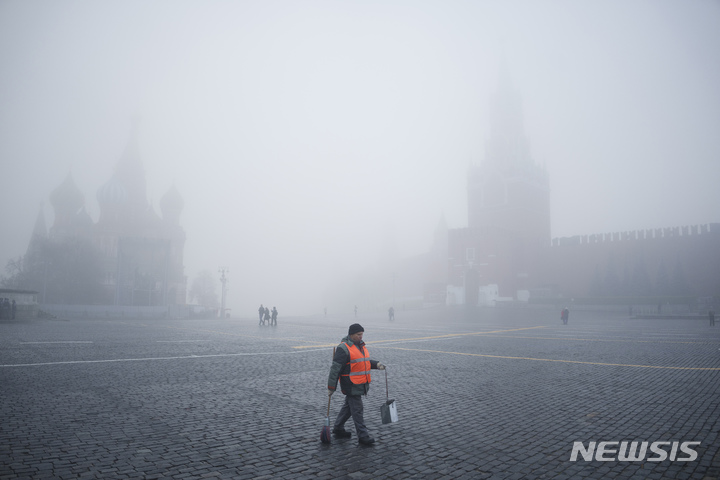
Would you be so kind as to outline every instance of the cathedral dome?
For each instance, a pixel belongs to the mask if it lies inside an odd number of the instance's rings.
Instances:
[[[84,204],[84,196],[75,183],[70,172],[64,182],[54,190],[50,195],[50,201],[54,208],[75,212],[78,211]]]
[[[110,180],[103,185],[97,192],[97,200],[101,207],[111,206],[118,206],[124,204],[127,200],[127,191],[122,182],[117,179],[114,175]]]

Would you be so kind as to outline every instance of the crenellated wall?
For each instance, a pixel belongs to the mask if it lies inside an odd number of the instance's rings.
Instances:
[[[568,297],[607,296],[642,296],[646,295],[673,296],[720,296],[720,223],[711,223],[700,225],[577,236],[553,239],[543,258],[537,286],[550,289],[554,293]]]
[[[599,243],[629,241],[648,240],[665,239],[673,237],[685,237],[695,235],[700,235],[720,232],[720,224],[716,223],[698,225],[641,230],[585,235],[581,235],[569,237],[560,237],[552,239],[551,246],[582,245]]]

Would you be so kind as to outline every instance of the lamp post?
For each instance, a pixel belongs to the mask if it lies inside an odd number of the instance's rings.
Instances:
[[[219,272],[221,275],[220,280],[222,285],[221,296],[221,310],[220,312],[221,318],[225,318],[226,302],[226,284],[228,280],[226,276],[226,272],[229,273],[229,269],[225,267],[220,267]]]
[[[391,307],[395,308],[394,307],[395,297],[395,286],[396,274],[394,271],[392,274],[392,300]]]

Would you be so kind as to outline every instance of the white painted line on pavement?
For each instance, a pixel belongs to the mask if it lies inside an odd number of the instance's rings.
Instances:
[[[0,365],[0,368],[25,367],[60,365],[86,364],[103,363],[133,362],[146,361],[171,360],[193,359],[208,358],[221,358],[245,356],[275,355],[288,354],[294,354],[318,351],[326,352],[326,349],[320,349],[310,350],[306,349],[304,350],[299,350],[280,352],[237,353],[229,354],[194,355],[167,357],[129,358],[123,359],[88,360],[49,362],[40,363],[18,364],[12,364]]]
[[[20,342],[20,343],[25,345],[32,344],[91,344],[94,342],[90,341],[39,341],[35,342]]]

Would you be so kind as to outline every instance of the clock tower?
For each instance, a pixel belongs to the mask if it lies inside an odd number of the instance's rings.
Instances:
[[[473,264],[464,278],[477,278],[478,285],[498,285],[500,297],[519,299],[527,297],[536,277],[538,261],[542,248],[550,244],[550,224],[549,185],[547,171],[533,161],[524,129],[521,99],[511,82],[506,66],[502,64],[498,89],[490,102],[490,134],[486,142],[485,157],[479,165],[474,165],[469,169],[467,181],[468,201],[468,238],[473,239],[471,247]],[[468,292],[468,300],[472,301],[472,295]]]

